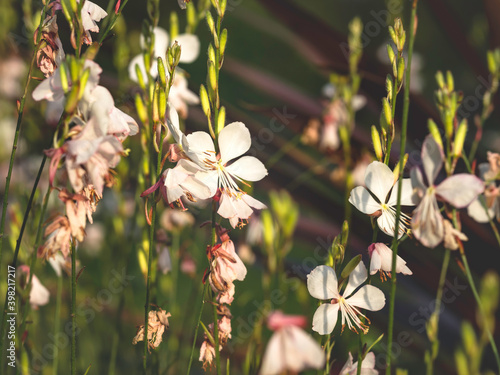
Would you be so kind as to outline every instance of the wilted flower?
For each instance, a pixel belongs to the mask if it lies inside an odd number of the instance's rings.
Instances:
[[[43,74],[47,77],[53,74],[55,70],[61,63],[65,56],[62,44],[58,34],[57,17],[58,16],[54,15],[46,18],[43,24],[41,40],[44,40],[43,48],[38,49],[36,58],[37,62],[37,65]],[[37,38],[38,28],[34,34],[35,42]]]
[[[37,249],[37,257],[47,259],[54,257],[57,252],[60,250],[65,259],[69,255],[70,251],[71,230],[69,221],[66,216],[58,216],[46,227],[44,232],[46,239],[44,244]]]
[[[192,214],[186,211],[179,210],[175,209],[169,210],[164,210],[160,218],[160,223],[162,227],[168,231],[178,231],[185,227],[189,226],[190,228],[194,224],[195,220]]]
[[[350,194],[349,201],[352,204],[360,211],[366,214],[371,215],[378,216],[377,223],[380,229],[389,236],[394,236],[395,232],[395,225],[398,188],[399,181],[394,182],[394,175],[388,166],[378,161],[374,161],[366,167],[365,178],[365,187],[359,186],[353,189]],[[410,179],[403,179],[402,183],[401,206],[414,206],[415,202],[412,196],[412,187]],[[399,239],[405,232],[410,219],[407,215],[401,212],[399,227]]]
[[[92,42],[92,38],[90,32],[99,32],[99,28],[96,22],[98,22],[102,19],[107,16],[107,12],[96,4],[88,0],[86,0],[82,8],[81,12],[82,22],[83,28],[85,32],[84,41],[85,43],[90,45]],[[77,1],[80,2],[80,0]]]
[[[368,248],[368,252],[370,256],[371,260],[370,265],[370,274],[372,275],[379,271],[382,279],[385,279],[386,275],[390,277],[390,273],[392,272],[392,262],[393,252],[388,246],[383,243],[372,243]],[[397,256],[396,263],[396,273],[401,273],[405,275],[411,275],[412,271],[406,266],[406,262],[399,256]]]
[[[168,318],[172,315],[161,308],[157,308],[159,309],[155,311],[153,310],[149,311],[148,318],[148,351],[149,351],[158,347],[162,341],[162,337],[165,330],[169,328]],[[144,341],[144,325],[140,325],[138,329],[136,335],[132,341],[134,345],[140,341]]]
[[[466,241],[468,240],[467,236],[458,230],[454,228],[452,223],[448,220],[444,220],[444,247],[451,250],[457,250],[459,247],[459,241]]]
[[[368,352],[362,362],[361,366],[361,370],[360,375],[378,375],[379,373],[375,368],[376,359],[373,352]],[[351,353],[349,352],[347,361],[344,366],[340,371],[339,375],[356,375],[357,373],[358,362],[353,362],[353,358]]]
[[[427,182],[424,182],[424,178],[422,172],[417,168],[411,169],[411,179],[417,195],[421,200],[414,212],[412,220],[412,230],[415,237],[426,247],[433,248],[443,241],[444,237],[444,221],[437,203],[438,198],[448,203],[457,208],[462,208],[466,207],[484,191],[484,183],[478,178],[470,174],[459,174],[448,177],[438,185],[435,185],[435,181],[443,165],[444,157],[442,149],[436,142],[432,136],[427,136],[422,147],[422,157],[423,167]]]
[[[262,364],[259,375],[271,375],[280,374],[289,371],[296,373],[309,369],[320,369],[324,367],[325,363],[325,353],[319,344],[308,334],[301,329],[306,326],[306,320],[304,316],[284,315],[281,311],[277,311],[270,314],[267,321],[268,328],[275,332],[269,341],[263,357]]]
[[[365,285],[358,289],[367,278],[367,269],[361,261],[349,276],[348,283],[342,295],[338,289],[338,283],[336,274],[334,269],[324,265],[316,267],[307,277],[307,285],[310,295],[321,300],[332,300],[328,303],[325,303],[319,306],[314,315],[312,329],[322,335],[329,334],[333,331],[338,319],[338,313],[340,309],[342,320],[342,330],[347,322],[348,328],[356,332],[359,327],[365,334],[368,330],[368,325],[361,320],[360,317],[365,318],[369,324],[368,318],[360,312],[359,308],[373,311],[377,311],[383,308],[385,304],[385,297],[382,291],[374,286],[370,285]]]
[[[218,326],[219,346],[219,351],[221,351],[223,347],[231,337],[231,315],[227,306],[219,305],[217,313],[221,318],[217,322]],[[212,323],[208,325],[208,330],[210,333],[210,339],[206,332],[204,336],[205,339],[201,346],[200,351],[199,361],[203,362],[203,368],[206,370],[212,366],[212,362],[216,355],[215,350],[213,338],[214,338],[214,324]]]

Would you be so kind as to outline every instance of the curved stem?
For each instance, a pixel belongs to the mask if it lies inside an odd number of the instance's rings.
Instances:
[[[387,362],[386,375],[391,375],[393,330],[394,324],[394,312],[396,289],[396,266],[398,247],[399,226],[401,214],[401,202],[403,175],[403,162],[399,162],[399,173],[398,186],[397,209],[395,221],[395,232],[392,247],[393,254],[392,257],[391,280],[391,290],[389,314],[388,333],[388,341]],[[401,135],[400,158],[402,159],[405,154],[409,105],[410,75],[414,41],[415,33],[415,24],[417,4],[418,0],[413,0],[412,7],[409,30],[408,60],[406,71],[406,80],[404,88],[404,96],[403,113]]]

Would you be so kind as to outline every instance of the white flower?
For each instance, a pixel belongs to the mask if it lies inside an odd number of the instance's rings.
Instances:
[[[87,44],[91,44],[92,40],[90,32],[99,32],[99,28],[96,22],[98,22],[103,18],[107,16],[107,12],[96,4],[88,0],[86,0],[83,6],[81,11],[82,23],[83,28],[85,32],[85,41]]]
[[[205,132],[195,132],[185,137],[179,129],[178,118],[171,114],[170,119],[167,123],[172,135],[185,154],[199,168],[194,177],[204,183],[210,190],[210,196],[214,196],[220,188],[222,194],[218,214],[230,220],[231,225],[235,227],[239,221],[248,219],[253,212],[252,207],[256,209],[262,209],[267,207],[241,190],[236,181],[259,181],[267,175],[267,171],[263,163],[253,156],[240,156],[247,152],[251,145],[250,132],[243,123],[239,122],[232,123],[223,128],[218,136],[220,155],[216,154],[214,142],[209,134]],[[240,158],[228,165],[226,164],[239,157]]]
[[[310,294],[315,298],[322,300],[331,300],[330,302],[320,305],[316,311],[313,318],[313,325],[312,329],[322,335],[329,334],[333,331],[338,319],[338,313],[340,309],[342,320],[342,330],[346,323],[351,330],[357,332],[357,327],[366,333],[369,327],[361,321],[360,317],[364,317],[369,323],[369,320],[361,313],[359,309],[366,309],[372,311],[377,311],[383,308],[385,304],[385,296],[381,290],[371,285],[364,285],[353,293],[367,278],[367,269],[361,261],[356,268],[350,274],[347,286],[341,295],[338,289],[337,277],[333,268],[324,265],[316,267],[307,277],[307,286]]]
[[[367,353],[361,364],[361,370],[360,375],[377,375],[380,373],[375,369],[375,365],[376,359],[374,353],[370,352],[371,353]],[[353,358],[351,353],[349,351],[348,358],[346,363],[342,369],[339,375],[356,375],[357,373],[358,362],[353,363]]]
[[[484,194],[480,195],[486,204],[486,210],[478,196],[467,208],[468,213],[473,219],[480,223],[487,223],[491,219],[496,218],[500,222],[500,190],[497,186],[494,180],[498,179],[500,154],[494,153],[488,151],[488,159],[489,163],[482,163],[478,166],[480,178],[487,183],[487,184]]]
[[[381,277],[385,277],[386,274],[390,275],[392,271],[392,262],[393,252],[389,247],[382,243],[373,243],[368,247],[368,251],[371,258],[370,269],[370,274],[373,275],[379,270],[381,274]],[[406,266],[406,263],[401,257],[397,256],[396,265],[396,273],[401,273],[405,275],[411,275],[412,271]]]
[[[366,169],[364,182],[366,187],[360,186],[353,189],[350,194],[349,201],[352,204],[360,211],[369,215],[379,215],[377,222],[380,229],[389,236],[394,236],[395,232],[395,224],[398,189],[398,182],[394,182],[394,175],[388,166],[378,161],[373,161]],[[402,183],[401,206],[414,206],[415,204],[412,194],[411,179],[403,179]],[[399,238],[405,233],[407,224],[410,218],[401,211],[399,226]]]
[[[196,35],[190,34],[179,34],[171,44],[177,41],[181,48],[180,63],[191,63],[195,61],[199,54],[200,46],[200,42]],[[151,61],[151,68],[150,73],[153,78],[156,78],[158,74],[157,61],[157,57],[162,57],[164,60],[168,48],[170,39],[167,31],[159,27],[155,27],[153,31],[154,37],[154,44],[153,53]],[[138,79],[136,71],[136,66],[137,64],[145,81],[147,77],[143,54],[139,54],[132,59],[128,67],[130,79],[138,83]],[[146,48],[144,38],[141,34],[140,44],[142,49]]]
[[[33,273],[31,283],[31,288],[29,296],[29,301],[33,309],[38,309],[38,307],[48,304],[49,300],[50,294],[49,290],[43,285],[37,277]],[[22,281],[26,284],[28,283],[30,275],[30,267],[26,265],[23,265],[18,268],[22,273],[26,275],[26,279]]]
[[[187,196],[189,200],[194,201],[197,199],[207,199],[212,196],[209,188],[205,184],[195,177],[195,173],[199,170],[193,162],[182,158],[173,169],[167,169],[163,174],[166,191],[167,202],[171,204],[174,202],[179,201],[182,196]]]
[[[462,208],[466,207],[478,197],[484,190],[484,183],[478,178],[470,174],[459,174],[448,177],[438,185],[435,185],[435,181],[442,167],[444,159],[443,151],[431,135],[425,139],[422,149],[422,156],[423,168],[428,183],[424,182],[424,178],[422,172],[417,168],[411,169],[411,179],[417,194],[421,199],[420,203],[414,211],[412,222],[412,231],[415,236],[424,246],[432,248],[438,245],[444,238],[444,225],[443,220],[437,201],[438,198],[448,203],[457,208]]]
[[[295,373],[308,369],[320,369],[324,367],[325,363],[325,353],[319,344],[308,334],[300,328],[302,321],[305,323],[305,318],[298,316],[290,316],[284,315],[280,312],[273,312],[268,319],[268,327],[276,331],[269,341],[264,354],[259,375],[274,375],[284,373],[288,371]]]

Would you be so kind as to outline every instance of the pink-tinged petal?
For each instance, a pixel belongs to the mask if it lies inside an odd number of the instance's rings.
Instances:
[[[430,134],[424,141],[422,148],[422,160],[423,166],[427,179],[429,186],[433,185],[436,178],[443,164],[444,156],[443,151]]]
[[[312,329],[322,335],[330,334],[334,329],[338,319],[339,304],[334,304],[326,303],[319,306],[314,315],[313,320]]]
[[[32,277],[32,285],[29,298],[30,303],[34,308],[45,305],[49,302],[50,294],[49,290],[44,286],[42,284],[38,278],[34,274]]]
[[[436,187],[436,194],[441,198],[457,208],[463,208],[467,206],[484,191],[484,182],[474,175],[468,174],[457,174],[447,178]]]
[[[334,269],[328,266],[322,265],[315,268],[311,273],[307,275],[307,287],[310,294],[315,298],[322,300],[337,298],[339,297],[338,288],[338,284],[336,275]]]
[[[221,162],[225,165],[229,161],[244,154],[250,149],[251,143],[251,138],[250,133],[246,126],[241,122],[233,122],[223,128],[219,134],[218,141],[221,157]]]
[[[412,220],[412,232],[417,240],[419,240],[425,247],[434,248],[443,240],[444,236],[443,217],[442,217],[434,194],[427,192],[417,208],[414,210]]]
[[[292,326],[288,326],[282,330],[284,334],[283,340],[286,369],[294,373],[298,373],[307,369],[321,369],[325,363],[325,353],[319,344],[308,334],[298,327]]]
[[[230,266],[234,274],[235,279],[238,280],[243,281],[246,276],[247,272],[246,267],[239,256],[237,255],[233,241],[228,240],[224,242],[223,241],[221,249],[231,256],[235,262],[231,262]]]
[[[368,165],[365,174],[365,184],[366,188],[376,196],[382,203],[386,202],[387,196],[393,185],[394,179],[393,173],[389,167],[383,163],[375,161]]]
[[[373,275],[378,272],[381,268],[382,262],[381,256],[378,251],[377,253],[376,251],[371,255],[370,268],[370,275]]]
[[[348,296],[357,288],[367,279],[367,271],[365,266],[362,261],[358,263],[355,269],[351,272],[349,276],[348,283],[343,293],[343,297]]]
[[[358,186],[353,189],[350,194],[349,198],[349,202],[357,208],[360,212],[370,215],[381,209],[380,203],[376,202],[367,189],[361,186]]]
[[[385,305],[385,296],[383,292],[378,288],[374,286],[370,285],[366,285],[361,288],[353,295],[346,299],[346,302],[353,306],[360,308],[365,309],[372,311],[377,311],[382,309]]]
[[[275,331],[288,326],[295,326],[305,328],[307,324],[307,320],[305,316],[301,315],[286,315],[279,311],[274,311],[268,316],[267,321],[267,325],[269,329]]]
[[[200,42],[197,36],[192,34],[179,34],[175,39],[181,47],[181,51],[180,62],[183,63],[190,63],[194,62],[197,58],[199,54],[200,48]]]
[[[467,211],[468,215],[476,221],[480,223],[486,223],[495,216],[494,210],[490,208],[485,208],[479,199],[477,198],[467,207]]]
[[[369,352],[365,357],[363,361],[362,362],[362,369],[374,369],[376,364],[376,358],[374,353],[373,352]],[[378,372],[375,372],[375,374],[378,374]]]
[[[411,181],[413,188],[413,195],[414,195],[413,199],[416,201],[420,201],[424,195],[428,187],[424,182],[423,177],[423,175],[420,169],[415,167],[411,169],[410,173]]]
[[[256,158],[252,156],[243,156],[224,169],[230,174],[247,181],[258,181],[265,177],[268,173],[267,170],[262,162]]]
[[[96,4],[88,0],[87,0],[83,6],[81,12],[83,27],[85,31],[99,32],[99,29],[96,22],[98,22],[103,18],[107,16],[107,12],[106,12],[100,7]]]
[[[402,183],[401,204],[403,206],[413,206],[418,203],[416,198],[413,193],[413,187],[411,179],[403,179]],[[388,202],[387,203],[388,206],[397,206],[397,201],[399,182],[396,182],[393,188]]]

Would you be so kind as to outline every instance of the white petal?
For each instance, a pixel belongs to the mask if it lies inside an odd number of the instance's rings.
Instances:
[[[339,296],[337,278],[334,269],[328,266],[322,265],[315,268],[311,273],[307,275],[307,287],[311,296],[318,299],[323,300],[335,298]]]
[[[367,101],[365,97],[361,95],[355,95],[352,99],[352,106],[354,111],[358,111],[359,110],[365,106]]]
[[[265,204],[254,198],[251,195],[247,194],[243,194],[241,197],[241,198],[246,204],[255,209],[261,210],[263,209],[267,209],[267,207]]]
[[[295,373],[311,368],[320,369],[325,365],[325,353],[319,344],[308,334],[298,327],[292,325],[284,327],[280,331],[284,332],[283,340],[285,360],[287,369]]]
[[[330,334],[335,327],[338,317],[339,304],[334,304],[326,303],[319,306],[314,315],[312,329],[322,335]]]
[[[268,173],[264,165],[261,161],[256,158],[252,156],[243,156],[224,169],[229,172],[229,173],[247,181],[258,181],[265,177]]]
[[[273,334],[267,345],[262,362],[261,371],[260,369],[259,375],[274,375],[279,374],[286,369],[285,358],[285,347],[283,344],[283,337],[284,331],[280,330]]]
[[[195,199],[200,199],[202,200],[210,198],[213,196],[209,187],[204,184],[204,183],[193,177],[191,177],[182,183],[182,187],[186,189],[190,193],[192,194]]]
[[[153,29],[154,39],[154,57],[161,56],[164,60],[165,54],[169,45],[169,37],[168,32],[164,29],[160,27],[156,27]],[[146,47],[144,37],[141,33],[140,44],[142,49]]]
[[[411,179],[403,179],[402,183],[401,206],[413,206],[418,203],[413,193],[413,185]],[[387,205],[392,206],[397,206],[397,196],[398,194],[399,180],[394,186],[391,192],[391,194]]]
[[[372,254],[370,264],[370,275],[374,275],[376,273],[381,269],[382,261],[380,254],[376,251],[375,250]]]
[[[390,168],[382,162],[374,161],[368,165],[365,174],[365,187],[369,190],[378,198],[380,202],[385,203],[387,198],[387,196],[393,185],[394,179],[394,175]]]
[[[357,288],[367,279],[367,271],[363,261],[360,261],[354,270],[350,273],[347,285],[343,293],[343,296],[348,296]]]
[[[419,240],[425,247],[433,248],[439,244],[443,240],[444,236],[443,218],[442,217],[434,194],[427,193],[422,200],[417,208],[414,210],[412,220],[412,232],[417,240]]]
[[[469,205],[480,194],[484,191],[484,183],[476,176],[469,174],[458,174],[449,177],[436,187],[436,194],[457,208],[463,208]]]
[[[144,58],[142,54],[139,54],[134,57],[130,62],[128,68],[129,78],[133,81],[137,83],[138,83],[138,77],[136,71],[136,65],[138,65],[143,78],[146,82],[147,78],[147,75],[145,66],[144,62]]]
[[[251,143],[251,139],[250,132],[242,122],[233,122],[223,128],[219,134],[218,141],[221,157],[222,165],[233,159],[244,154],[250,149]]]
[[[494,210],[490,209],[485,209],[479,199],[477,197],[467,208],[468,215],[474,219],[476,221],[480,223],[487,223],[490,219],[494,217]]]
[[[348,355],[348,359],[343,367],[340,372],[339,375],[349,375],[351,370],[353,370],[354,365],[353,360],[353,358],[351,352],[349,352]]]
[[[199,54],[200,48],[200,42],[197,36],[192,34],[179,34],[175,39],[181,47],[181,51],[180,62],[183,63],[191,63],[195,61]]]
[[[217,171],[213,170],[209,170],[211,171],[201,171],[196,173],[195,178],[200,181],[207,186],[210,190],[210,192],[211,196],[215,195],[217,191],[218,187],[218,176]]]
[[[186,136],[188,148],[184,150],[188,157],[196,163],[201,166],[205,165],[204,164],[203,160],[207,159],[211,161],[212,163],[216,163],[215,147],[213,141],[211,137],[207,132],[197,131]]]
[[[380,229],[389,236],[394,237],[395,231],[395,215],[389,211],[383,210],[381,216],[377,219],[377,223]],[[402,223],[401,216],[399,226],[399,234],[398,238],[402,237],[405,232],[404,224]]]
[[[366,285],[361,288],[353,295],[346,300],[347,303],[354,306],[372,311],[377,311],[382,309],[385,305],[385,296],[383,292],[378,288],[372,285]]]
[[[443,164],[444,156],[443,152],[441,148],[436,142],[431,134],[425,138],[422,148],[422,158],[423,166],[427,179],[429,186],[433,185],[436,178]]]
[[[358,186],[353,189],[350,194],[349,198],[349,202],[353,205],[360,211],[364,213],[369,215],[381,209],[381,205],[375,201],[369,192],[363,186]]]

